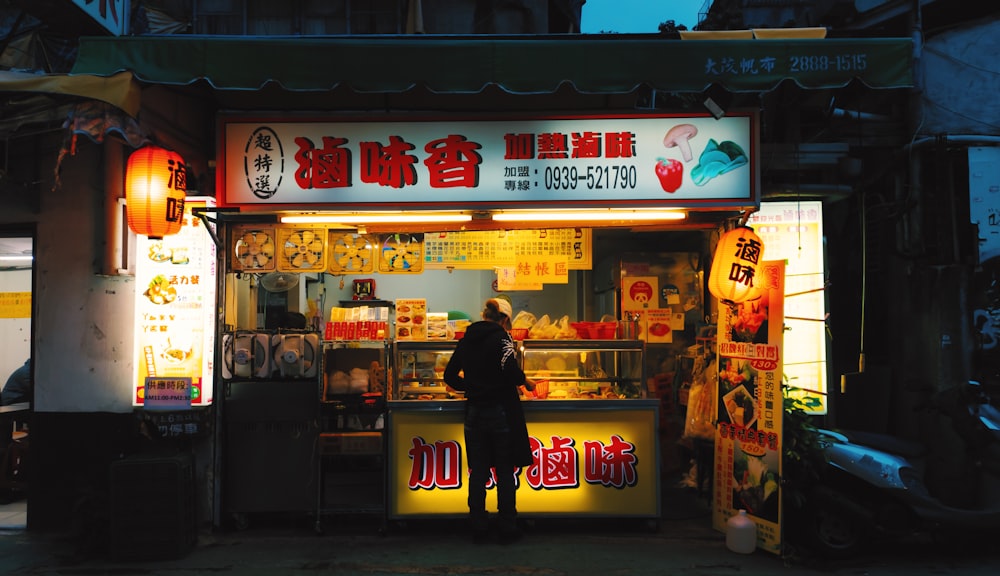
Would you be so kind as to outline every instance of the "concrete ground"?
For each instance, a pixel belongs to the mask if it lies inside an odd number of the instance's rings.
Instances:
[[[462,520],[414,520],[387,524],[371,516],[325,517],[318,532],[313,518],[298,516],[255,517],[244,531],[201,531],[192,547],[158,560],[145,551],[114,555],[100,538],[81,539],[57,534],[41,535],[15,530],[0,533],[0,574],[11,576],[149,575],[184,576],[199,574],[261,576],[333,574],[342,575],[501,575],[576,576],[657,575],[740,576],[825,574],[829,575],[906,576],[964,574],[998,574],[1000,555],[988,546],[954,544],[946,546],[927,539],[883,543],[861,557],[829,562],[792,553],[783,558],[760,550],[750,554],[736,554],[725,547],[725,535],[712,529],[706,504],[689,490],[666,491],[663,502],[665,513],[657,524],[639,520],[603,519],[570,520],[539,519],[525,523],[524,537],[514,544],[474,544]]]

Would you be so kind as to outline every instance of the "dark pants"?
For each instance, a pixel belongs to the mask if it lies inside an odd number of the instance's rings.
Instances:
[[[487,529],[488,513],[485,506],[487,482],[490,478],[491,468],[495,469],[500,530],[513,530],[516,526],[516,490],[513,461],[511,453],[511,436],[504,409],[500,406],[480,406],[469,404],[466,408],[464,431],[467,457],[470,469],[468,504],[473,530]]]

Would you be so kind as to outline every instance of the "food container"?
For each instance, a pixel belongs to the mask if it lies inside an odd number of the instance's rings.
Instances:
[[[515,328],[511,330],[511,334],[512,338],[516,341],[522,341],[526,339],[529,333],[529,329],[525,328]]]
[[[639,325],[638,320],[625,320],[618,322],[618,337],[625,340],[635,340],[639,338]]]
[[[612,322],[574,322],[570,324],[577,332],[579,339],[615,339],[618,332],[618,321]]]
[[[618,324],[616,320],[612,322],[602,322],[596,323],[596,339],[615,339],[617,334]]]

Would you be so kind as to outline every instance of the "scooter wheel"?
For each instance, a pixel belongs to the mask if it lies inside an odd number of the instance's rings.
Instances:
[[[816,553],[828,558],[843,558],[855,555],[862,550],[867,541],[868,524],[865,520],[836,502],[824,499],[820,499],[811,504],[808,516],[809,532],[812,547]]]

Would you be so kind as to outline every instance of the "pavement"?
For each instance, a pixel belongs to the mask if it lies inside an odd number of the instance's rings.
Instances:
[[[374,516],[325,516],[318,531],[314,518],[283,515],[254,518],[246,529],[220,531],[202,528],[193,545],[161,559],[141,550],[131,554],[114,554],[100,538],[75,539],[65,534],[38,534],[21,530],[0,532],[0,574],[43,576],[151,575],[184,576],[199,574],[251,576],[267,576],[335,574],[339,576],[440,575],[616,576],[621,575],[761,576],[769,575],[907,576],[965,574],[997,574],[1000,557],[994,546],[946,545],[924,538],[883,543],[860,557],[831,562],[791,552],[782,557],[759,549],[751,554],[737,554],[726,547],[724,534],[712,529],[707,505],[688,490],[663,498],[665,514],[656,522],[633,519],[522,519],[523,539],[511,544],[475,544],[462,519],[411,520],[387,523]]]

